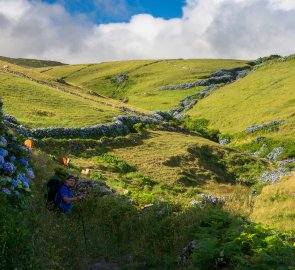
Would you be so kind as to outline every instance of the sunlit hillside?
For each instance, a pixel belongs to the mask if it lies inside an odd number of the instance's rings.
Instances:
[[[160,87],[170,85],[174,85],[180,83],[194,82],[198,80],[203,79],[219,68],[231,68],[239,66],[245,66],[248,62],[237,60],[180,60],[136,61],[126,61],[84,65],[71,65],[41,69],[42,73],[58,78],[62,78],[69,83],[83,87],[105,96],[124,100],[130,104],[149,110],[168,110],[175,106],[186,96],[194,93],[201,89],[201,87],[185,90],[160,91]]]
[[[188,112],[191,117],[196,118],[207,118],[210,122],[210,126],[219,129],[224,133],[235,133],[244,131],[247,127],[280,119],[285,120],[285,124],[281,127],[279,132],[272,136],[280,138],[288,138],[292,139],[294,134],[294,127],[295,119],[294,115],[295,107],[295,93],[294,89],[295,79],[295,59],[293,56],[290,60],[283,62],[277,62],[269,61],[263,66],[254,71],[245,78],[232,84],[221,88],[208,97],[198,102],[193,109]]]

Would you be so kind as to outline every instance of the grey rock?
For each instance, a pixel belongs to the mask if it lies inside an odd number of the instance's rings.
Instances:
[[[219,144],[224,145],[226,145],[230,143],[230,138],[224,138],[219,140]]]
[[[257,131],[262,130],[270,131],[274,128],[284,123],[284,120],[277,120],[270,122],[266,124],[261,124],[250,126],[246,128],[245,133],[248,133],[246,134],[257,132]]]
[[[280,167],[283,167],[287,165],[287,164],[294,163],[295,163],[295,158],[291,158],[293,159],[288,159],[276,162],[278,163],[276,164]]]
[[[258,136],[255,138],[255,142],[258,143],[265,141],[266,137],[262,136]]]
[[[213,205],[223,205],[225,203],[225,199],[222,197],[217,197],[213,195],[207,194],[200,194],[201,197],[204,203],[205,203]]]
[[[283,151],[284,149],[285,148],[281,146],[281,147],[274,148],[267,156],[268,159],[273,160],[277,160]]]
[[[199,200],[194,200],[190,202],[190,205],[193,206],[199,206],[203,205],[203,202]]]
[[[183,248],[183,249],[178,259],[178,263],[179,265],[184,267],[188,265],[192,254],[193,254],[193,252],[196,248],[197,247],[197,243],[196,240],[192,240],[194,241],[189,242],[187,246]]]
[[[278,169],[264,172],[259,179],[259,182],[265,184],[274,184],[280,181],[281,178],[287,176],[289,176],[293,173],[284,168],[280,168]]]

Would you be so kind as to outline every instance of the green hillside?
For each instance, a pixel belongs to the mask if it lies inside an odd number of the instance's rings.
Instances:
[[[131,110],[136,110],[142,112],[147,111],[140,109],[122,103],[118,101],[93,95],[86,89],[74,87],[57,81],[53,78],[30,69],[10,64],[8,71],[4,69],[0,70],[1,83],[0,86],[0,93],[3,100],[6,113],[10,114],[17,118],[21,123],[33,127],[46,127],[53,126],[76,127],[87,126],[107,122],[111,122],[114,117],[123,113],[120,107],[124,106]],[[2,67],[8,64],[6,62],[0,61]]]
[[[59,66],[66,65],[66,64],[59,62],[55,61],[43,60],[34,59],[18,58],[12,58],[8,57],[0,56],[0,60],[3,61],[17,65],[24,66],[22,67],[38,68],[55,66]]]
[[[294,230],[295,222],[295,215],[294,211],[295,203],[294,195],[295,185],[295,174],[294,176],[289,177],[274,185],[265,186],[262,191],[260,195],[257,197],[251,217],[254,221],[262,223],[274,227],[281,229],[290,230]]]
[[[130,104],[149,110],[168,110],[177,105],[179,101],[185,97],[198,91],[198,88],[186,90],[160,91],[160,86],[173,85],[180,83],[192,82],[206,77],[219,68],[229,68],[246,65],[247,61],[231,60],[207,60],[166,60],[150,61],[126,61],[84,65],[70,65],[46,69],[42,69],[41,72],[56,78],[62,78],[66,81],[72,84],[84,87],[104,96],[126,100]],[[117,77],[121,74],[125,75],[121,81]]]
[[[280,119],[285,120],[285,124],[280,129],[274,136],[280,138],[288,138],[293,139],[294,132],[293,128],[295,121],[294,115],[295,105],[295,93],[294,89],[295,77],[295,59],[294,57],[289,60],[284,62],[268,62],[263,66],[254,71],[245,78],[230,85],[221,88],[208,97],[200,101],[193,109],[188,112],[191,117],[196,118],[207,118],[210,122],[210,126],[219,129],[224,133],[236,133],[244,131],[248,126],[269,122]]]
[[[241,184],[245,186],[245,193],[249,192],[247,185],[256,181],[258,175],[271,166],[268,162],[225,148],[211,141],[192,134],[184,134],[173,132],[148,130],[141,135],[132,134],[126,138],[120,138],[111,140],[102,144],[98,141],[93,140],[85,141],[81,140],[71,141],[71,146],[64,140],[44,139],[38,143],[40,148],[56,157],[66,155],[71,158],[71,163],[79,172],[84,168],[91,168],[91,175],[100,175],[106,179],[107,183],[119,192],[130,189],[133,196],[140,196],[140,206],[163,199],[185,205],[192,201],[197,194],[207,192],[220,196],[228,196]],[[131,166],[130,170],[122,171],[112,165],[112,156]],[[148,178],[146,185],[143,181],[142,177]],[[107,158],[103,158],[104,154],[107,154]],[[77,148],[77,152],[72,148]]]
[[[119,110],[111,107],[84,100],[78,97],[53,89],[49,87],[40,85],[24,78],[20,78],[10,74],[0,72],[0,81],[1,79],[0,90],[1,96],[4,102],[4,108],[5,112],[12,115],[17,118],[20,123],[33,127],[42,127],[59,126],[70,127],[94,125],[95,124],[107,122],[111,122],[113,117],[121,113]]]
[[[287,61],[266,61],[245,77],[231,84],[224,85],[199,101],[188,113],[191,117],[181,120],[169,116],[167,122],[133,122],[130,115],[148,114],[153,110],[169,110],[185,97],[204,88],[200,87],[184,90],[160,90],[160,87],[192,82],[207,78],[219,68],[230,68],[248,65],[246,61],[232,60],[154,60],[126,61],[81,65],[44,66],[32,69],[0,60],[0,97],[3,101],[3,112],[16,117],[19,123],[32,127],[80,127],[112,122],[113,117],[124,114],[114,125],[118,133],[104,131],[100,137],[86,129],[72,137],[60,129],[32,139],[32,150],[22,147],[26,138],[4,125],[0,101],[0,215],[5,218],[0,219],[0,269],[130,269],[177,270],[230,269],[294,269],[295,263],[294,175],[280,180],[281,175],[292,175],[295,167],[294,126],[295,93],[293,87],[295,80],[295,58],[289,57]],[[86,184],[87,188],[77,189],[74,194],[86,193],[84,201],[75,201],[71,215],[64,215],[58,211],[48,211],[43,202],[47,182],[57,168],[61,171],[79,176],[78,184]],[[276,120],[285,120],[280,124],[249,133],[244,132],[247,127]],[[228,139],[229,144],[221,146],[220,139]],[[66,165],[59,162],[62,157],[70,162]],[[35,178],[29,176],[31,166],[35,173]],[[288,159],[282,166],[276,161]],[[31,180],[24,180],[26,174]]]

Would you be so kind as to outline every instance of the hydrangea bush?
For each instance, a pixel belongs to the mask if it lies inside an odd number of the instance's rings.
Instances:
[[[21,144],[20,140],[15,136],[13,132],[6,127],[3,122],[4,118],[2,110],[2,101],[0,98],[0,191],[7,195],[14,195],[19,196],[22,194],[30,192],[30,180],[35,178],[33,170],[30,166],[29,157],[29,150]]]

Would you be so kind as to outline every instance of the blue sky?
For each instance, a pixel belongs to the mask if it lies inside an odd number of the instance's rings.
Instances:
[[[88,18],[96,23],[127,22],[129,21],[132,15],[143,13],[151,14],[155,17],[160,17],[166,19],[174,18],[178,18],[182,16],[182,8],[185,4],[185,0],[41,0],[45,2],[52,4],[58,3],[63,5],[68,12],[72,14],[77,14],[81,13],[87,15]]]

